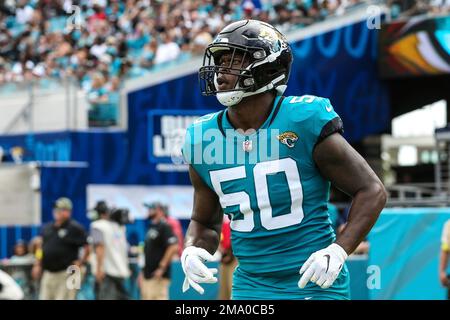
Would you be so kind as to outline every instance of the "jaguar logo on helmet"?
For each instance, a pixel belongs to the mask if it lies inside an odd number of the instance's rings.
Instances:
[[[221,31],[213,42],[206,48],[203,60],[203,65],[199,70],[199,82],[202,94],[208,96],[214,94],[222,105],[231,106],[240,102],[243,98],[273,90],[279,95],[283,94],[288,81],[293,58],[291,50],[283,35],[274,27],[267,23],[255,20],[241,20],[228,25]],[[234,88],[225,90],[218,90],[218,73],[232,75],[237,78]],[[236,67],[231,60],[228,67],[218,65],[220,58],[224,53],[230,54],[232,60],[239,55],[241,61],[246,61],[247,65],[241,64],[241,67]]]

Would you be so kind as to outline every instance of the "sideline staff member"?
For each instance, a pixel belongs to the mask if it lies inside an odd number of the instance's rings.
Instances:
[[[149,217],[151,224],[147,233],[144,247],[145,265],[140,276],[141,296],[142,300],[168,300],[169,296],[168,294],[170,282],[170,268],[173,256],[178,252],[178,239],[173,233],[172,229],[166,221],[164,209],[163,205],[159,203],[151,204],[143,204],[149,209]]]
[[[54,205],[53,213],[54,221],[44,225],[41,232],[42,240],[42,250],[43,254],[42,259],[37,261],[33,269],[33,275],[36,279],[43,271],[40,287],[40,293],[39,298],[42,300],[73,300],[76,296],[76,290],[68,288],[66,282],[70,273],[67,272],[68,267],[74,265],[80,267],[84,265],[89,255],[89,248],[87,240],[87,235],[83,227],[78,223],[71,219],[72,207],[72,203],[70,199],[66,198],[59,198]],[[83,257],[79,260],[79,250],[83,247]]]

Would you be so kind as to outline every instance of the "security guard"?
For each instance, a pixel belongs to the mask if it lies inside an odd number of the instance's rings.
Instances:
[[[40,300],[71,300],[75,299],[77,286],[75,281],[70,285],[68,285],[68,276],[74,275],[74,281],[78,276],[81,285],[81,268],[85,263],[89,254],[89,248],[85,229],[78,223],[71,219],[72,203],[70,199],[66,198],[59,198],[54,205],[53,213],[54,221],[44,225],[41,232],[42,242],[42,259],[37,261],[33,269],[33,275],[36,279],[43,271],[40,288]],[[83,256],[79,258],[80,248],[83,248]]]

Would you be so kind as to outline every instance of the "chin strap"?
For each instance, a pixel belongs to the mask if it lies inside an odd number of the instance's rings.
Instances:
[[[243,97],[246,97],[254,95],[268,91],[276,87],[276,84],[285,78],[285,75],[283,74],[273,80],[267,85],[253,92],[244,92]],[[284,88],[282,93],[281,94],[284,92],[287,86],[284,86]],[[283,87],[283,86],[279,86],[279,87]]]
[[[277,95],[282,95],[288,86],[282,85],[276,86],[276,84],[284,79],[285,75],[283,74],[273,80],[267,85],[253,92],[244,92],[243,90],[239,90],[226,92],[219,92],[215,95],[220,103],[225,106],[232,106],[238,103],[245,97],[247,97],[262,93],[271,90],[275,88],[277,92]]]

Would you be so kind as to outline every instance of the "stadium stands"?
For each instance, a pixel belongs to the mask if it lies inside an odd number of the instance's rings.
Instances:
[[[103,126],[115,125],[118,120],[118,94],[121,79],[134,78],[175,65],[203,52],[204,48],[221,28],[229,22],[245,18],[252,18],[269,22],[285,33],[331,17],[342,15],[364,1],[357,0],[333,1],[311,0],[289,0],[267,1],[261,0],[169,1],[130,0],[126,1],[108,0],[87,1],[83,0],[32,1],[21,0],[17,1],[2,1],[0,9],[0,95],[22,88],[31,80],[44,88],[54,88],[60,78],[73,76],[86,93],[90,105],[89,116],[91,126]],[[428,12],[449,11],[449,5],[444,1],[388,1],[393,18]]]

